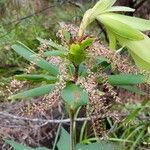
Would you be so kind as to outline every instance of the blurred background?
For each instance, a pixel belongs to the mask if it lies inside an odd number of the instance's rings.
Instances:
[[[36,38],[37,37],[45,38],[49,39],[50,38],[54,40],[57,38],[56,33],[60,27],[60,23],[63,22],[68,23],[72,23],[76,25],[79,25],[81,21],[83,15],[86,10],[94,5],[98,0],[0,0],[0,77],[1,75],[0,82],[0,97],[3,97],[4,93],[4,89],[7,84],[13,75],[19,72],[22,72],[22,70],[27,64],[24,60],[11,50],[11,45],[18,41],[18,40],[22,42],[31,48],[36,51],[36,48],[38,44]],[[122,5],[131,7],[137,10],[133,13],[127,15],[133,15],[138,16],[142,18],[150,19],[150,0],[118,0],[116,5]],[[98,35],[102,40],[104,36],[102,32],[99,27],[96,23],[92,27],[91,33]]]

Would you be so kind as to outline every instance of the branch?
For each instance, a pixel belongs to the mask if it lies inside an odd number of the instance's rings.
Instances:
[[[0,116],[1,115],[14,119],[19,120],[29,121],[34,122],[41,122],[45,123],[43,122],[48,123],[66,123],[70,122],[70,121],[69,117],[68,119],[64,119],[60,120],[61,119],[57,119],[53,120],[55,119],[50,120],[44,119],[35,118],[33,119],[26,117],[21,117],[13,115],[8,113],[2,112],[0,112]],[[84,121],[89,120],[90,122],[91,118],[92,117],[83,118],[85,117],[81,118],[78,118],[74,121]]]
[[[0,112],[0,115],[5,116],[9,118],[15,119],[17,120],[21,120],[35,122],[46,123],[44,124],[51,123],[57,123],[55,124],[60,123],[69,123],[70,121],[70,119],[69,118],[65,119],[50,119],[52,120],[42,119],[36,118],[32,119],[27,117],[22,117],[13,115],[8,113],[2,112]],[[90,120],[95,119],[101,117],[101,116],[102,115],[98,116],[84,117],[75,119],[75,121],[81,122],[84,121],[92,121]],[[145,117],[139,116],[138,118],[141,120],[148,120],[149,122],[150,118],[150,117]],[[124,114],[122,115],[122,114],[119,116],[123,117],[125,117],[129,114]],[[111,117],[111,115],[108,116]],[[113,117],[113,114],[112,115]]]

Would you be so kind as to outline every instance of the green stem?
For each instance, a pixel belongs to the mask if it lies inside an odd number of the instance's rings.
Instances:
[[[70,150],[74,150],[74,132],[73,134],[74,128],[74,123],[75,119],[74,121],[75,114],[73,110],[70,110]]]

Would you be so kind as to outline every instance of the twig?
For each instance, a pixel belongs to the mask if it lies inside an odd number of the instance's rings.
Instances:
[[[69,118],[61,120],[62,119],[53,119],[49,120],[36,118],[32,119],[27,117],[23,117],[17,116],[4,112],[0,112],[0,115],[3,116],[13,119],[20,120],[28,121],[32,122],[45,123],[43,124],[53,123],[57,123],[55,124],[60,123],[70,123],[70,119]],[[81,122],[86,121],[91,121],[91,119],[95,119],[99,116],[93,116],[89,117],[84,117],[75,119],[75,121]],[[142,120],[146,120],[150,121],[150,117],[146,117],[138,116],[138,119]],[[121,113],[121,117],[125,117],[128,115],[126,114],[122,115]],[[111,115],[108,116],[111,117]]]
[[[8,113],[2,112],[0,112],[0,116],[1,115],[14,119],[19,120],[29,121],[34,122],[39,122],[54,123],[66,123],[70,122],[70,121],[69,117],[68,119],[62,119],[64,120],[59,119],[55,119],[54,121],[54,119],[50,120],[35,118],[33,119],[26,117],[21,117],[13,115]],[[85,117],[81,118],[78,118],[74,121],[82,121],[89,120],[90,122],[91,118],[89,117],[85,118]]]

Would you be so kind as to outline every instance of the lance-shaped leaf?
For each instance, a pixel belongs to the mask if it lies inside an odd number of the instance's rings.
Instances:
[[[106,28],[107,33],[109,42],[109,48],[112,50],[116,50],[116,46],[117,42],[115,35],[115,34],[112,33],[110,29],[109,31],[109,28]]]
[[[96,19],[97,15],[99,15],[105,11],[106,10],[110,8],[116,1],[117,0],[101,0],[97,2],[95,6],[91,9],[87,10],[84,15],[80,26],[79,33],[79,37],[81,37],[84,31],[88,25]]]
[[[89,97],[88,99],[88,94],[79,86],[76,85],[72,83],[68,83],[64,89],[62,91],[61,95],[66,104],[71,108],[69,109],[74,109],[72,110],[76,109],[81,106],[86,105],[87,105],[88,101]]]
[[[53,91],[55,87],[55,85],[49,84],[51,85],[46,85],[31,89],[17,94],[10,96],[9,99],[22,99],[30,97],[41,96],[49,93]]]
[[[29,61],[36,64],[37,66],[41,67],[41,68],[46,70],[50,72],[52,75],[57,76],[58,74],[58,67],[54,65],[47,62],[47,61],[36,55],[37,54],[23,44],[19,42],[19,43],[12,46],[12,50],[13,49],[20,55]]]
[[[50,51],[44,52],[43,55],[45,57],[54,56],[65,57],[66,55],[64,51],[60,50],[52,50]]]
[[[113,19],[128,25],[132,27],[141,31],[145,31],[150,30],[150,20],[143,19],[135,17],[128,16],[114,13],[107,13],[103,14],[103,16],[109,18],[109,19]]]
[[[117,146],[110,143],[104,143],[100,142],[98,143],[92,143],[87,145],[83,144],[77,144],[75,148],[75,150],[118,150],[121,148]]]
[[[109,17],[107,16],[109,15],[103,14],[101,16],[100,14],[97,18],[97,20],[104,24],[111,32],[115,34],[121,36],[119,37],[125,38],[131,40],[142,40],[144,39],[144,35],[143,37],[142,33],[135,29],[129,26],[128,25],[116,20]]]
[[[44,75],[40,74],[41,75],[35,74],[30,75],[28,74],[24,74],[20,75],[17,75],[14,77],[18,80],[22,80],[20,81],[24,80],[35,81],[41,82],[42,81],[46,81],[51,83],[55,83],[57,80],[57,78],[53,76],[46,75],[42,74]]]
[[[46,44],[58,50],[65,50],[65,48],[61,45],[58,44],[54,42],[50,39],[51,40],[46,40],[39,37],[36,39],[42,43],[42,44]]]
[[[94,38],[88,38],[86,39],[80,43],[80,45],[81,49],[85,50],[87,47],[91,46],[94,40]]]
[[[120,74],[116,75],[109,75],[108,78],[108,82],[113,85],[133,85],[143,83],[147,82],[146,81],[146,77],[144,75],[138,74]]]
[[[135,94],[142,95],[146,95],[146,93],[138,88],[134,86],[128,85],[119,85],[118,87],[122,88],[130,92],[137,93]]]
[[[124,12],[134,12],[136,10],[134,9],[129,7],[119,6],[114,6],[110,8],[105,11],[106,12],[121,12],[119,11]]]

